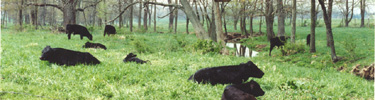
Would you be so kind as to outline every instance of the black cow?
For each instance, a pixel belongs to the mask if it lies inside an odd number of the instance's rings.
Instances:
[[[280,47],[284,46],[285,42],[286,44],[286,39],[289,39],[284,36],[279,36],[281,37],[276,37],[271,39],[270,42],[270,49],[269,56],[271,56],[272,49],[276,46],[280,48]],[[282,49],[283,55],[285,55],[285,53]]]
[[[248,80],[249,77],[252,77],[261,78],[264,74],[253,62],[249,61],[246,63],[242,63],[238,65],[223,66],[200,69],[194,74],[190,76],[189,80],[193,80],[199,83],[211,83],[212,85],[221,84],[226,84],[230,83],[235,84],[239,84],[243,82],[244,81]]]
[[[141,64],[146,63],[149,61],[145,61],[140,59],[135,56],[138,56],[132,53],[130,53],[124,58],[123,62],[126,62],[124,63],[129,62],[133,62],[140,63]]]
[[[71,39],[71,35],[73,32],[73,35],[77,34],[81,35],[80,36],[81,41],[83,38],[83,36],[85,36],[90,40],[92,40],[93,37],[92,36],[89,32],[86,27],[80,25],[74,24],[67,24],[66,27],[66,34],[68,34],[68,39]]]
[[[222,100],[258,100],[255,97],[261,96],[265,94],[265,93],[261,88],[259,84],[255,81],[251,80],[252,81],[242,84],[238,84],[230,85],[226,86],[226,87],[222,95]]]
[[[101,48],[105,50],[107,49],[103,44],[97,43],[86,42],[85,45],[81,46],[84,48]]]
[[[114,26],[110,25],[106,25],[105,28],[104,33],[104,37],[107,33],[108,37],[110,34],[114,34],[112,35],[116,34],[116,30]]]
[[[46,60],[50,62],[51,63],[55,63],[59,65],[65,65],[69,66],[79,64],[87,64],[91,65],[100,64],[100,61],[90,54],[91,53],[85,52],[74,51],[70,50],[61,48],[51,48],[50,46],[46,46],[43,50],[42,53],[42,57],[41,55],[40,60]]]
[[[310,46],[310,34],[308,34],[306,40],[306,45],[309,46]]]

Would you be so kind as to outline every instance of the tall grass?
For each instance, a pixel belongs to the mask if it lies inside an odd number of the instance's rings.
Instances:
[[[333,63],[330,61],[329,50],[325,45],[325,30],[321,27],[317,27],[317,53],[311,54],[307,52],[286,56],[281,56],[280,50],[274,50],[272,58],[268,56],[269,45],[261,51],[258,57],[251,58],[237,57],[229,55],[221,55],[217,53],[202,54],[191,49],[192,45],[198,41],[194,34],[188,35],[182,33],[174,34],[165,33],[161,34],[150,32],[132,33],[127,30],[114,36],[103,37],[103,29],[96,28],[91,32],[94,37],[92,42],[96,42],[101,43],[107,46],[108,50],[98,49],[91,49],[81,48],[88,39],[80,40],[78,35],[72,36],[72,40],[68,40],[66,34],[52,33],[46,30],[31,30],[19,32],[14,30],[6,29],[2,29],[1,38],[1,47],[2,51],[1,55],[0,96],[1,99],[46,99],[50,98],[59,99],[127,99],[131,100],[146,99],[194,99],[205,100],[220,99],[226,85],[219,85],[213,86],[205,84],[198,84],[187,80],[193,73],[199,69],[208,67],[239,64],[250,60],[254,62],[265,74],[263,78],[249,78],[256,80],[267,94],[257,98],[267,100],[284,99],[373,99],[374,95],[374,82],[355,76],[346,72],[337,72],[334,67],[343,66],[349,68],[355,64],[360,64],[367,65],[374,62],[374,42],[373,29],[363,28],[335,28],[333,31],[338,55],[346,58],[338,63]],[[60,66],[39,60],[43,48],[48,45],[55,47],[60,47],[83,52],[89,52],[101,61],[101,64],[95,65]],[[345,51],[345,47],[339,42],[352,42],[357,43],[356,56],[363,58],[353,62],[349,62],[351,58]],[[129,52],[135,52],[139,58],[152,62],[148,64],[124,63],[122,61]],[[309,28],[305,27],[297,27],[297,40],[304,42],[305,35],[309,34]],[[135,41],[148,46],[150,52],[139,52],[133,42]],[[254,40],[258,44],[268,44],[264,36]],[[357,41],[346,41],[348,37],[354,37]],[[175,50],[175,48],[180,48],[183,41],[186,49],[181,49]],[[286,27],[288,33],[291,27]],[[185,31],[180,28],[179,32]],[[16,92],[21,94],[9,93]]]

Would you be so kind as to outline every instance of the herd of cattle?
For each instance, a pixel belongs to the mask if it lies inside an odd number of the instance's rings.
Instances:
[[[238,65],[234,65],[214,67],[206,68],[198,70],[197,72],[190,76],[188,80],[192,80],[198,83],[198,84],[203,83],[203,84],[208,83],[212,85],[221,84],[233,84],[226,87],[222,95],[222,100],[256,100],[255,96],[256,97],[264,95],[265,93],[260,86],[256,81],[252,80],[250,82],[244,83],[243,82],[247,81],[249,77],[261,78],[264,74],[251,60],[246,63],[242,63]],[[51,46],[46,46],[42,51],[42,55],[39,60],[45,60],[51,63],[56,63],[54,64],[60,65],[73,66],[79,64],[93,65],[100,64],[100,61],[88,52],[82,52],[70,50],[62,48],[51,48]],[[86,36],[89,40],[93,40],[93,36],[89,32],[86,27],[80,25],[74,24],[68,24],[66,27],[66,34],[68,34],[68,39],[71,39],[71,34],[79,34],[81,40]],[[270,46],[271,44],[269,55],[271,56],[272,49],[276,46],[283,46],[287,38],[283,36],[279,37],[275,37],[270,40]],[[136,57],[138,55],[130,53],[124,58],[123,62],[135,62],[141,64],[149,62],[140,59]],[[83,46],[85,48],[101,48],[105,50],[107,49],[103,44],[97,43],[86,42]],[[105,25],[104,35],[116,34],[116,31],[114,27],[110,25]],[[309,40],[309,34],[307,40]],[[306,42],[309,44],[309,41]]]

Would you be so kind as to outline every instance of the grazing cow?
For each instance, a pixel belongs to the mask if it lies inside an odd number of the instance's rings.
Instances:
[[[77,34],[81,35],[80,36],[81,41],[83,38],[83,36],[85,36],[90,40],[92,40],[93,37],[92,36],[89,32],[86,27],[80,25],[74,24],[67,24],[66,27],[66,34],[68,34],[68,39],[71,39],[71,35],[73,32],[73,35]]]
[[[249,61],[246,63],[242,63],[238,65],[223,66],[200,69],[194,74],[190,76],[189,80],[193,80],[199,83],[211,83],[212,85],[221,84],[226,84],[230,83],[235,84],[239,84],[243,82],[244,81],[248,80],[249,77],[252,77],[261,78],[264,74],[253,62]]]
[[[91,53],[85,52],[81,52],[69,50],[61,48],[51,48],[50,46],[46,46],[43,50],[42,53],[42,57],[41,55],[40,60],[46,60],[50,62],[51,63],[55,63],[59,65],[65,65],[69,66],[79,64],[87,64],[91,65],[100,64],[100,61],[90,54]]]
[[[280,47],[284,46],[284,43],[286,43],[286,39],[289,39],[284,36],[279,36],[281,37],[276,37],[271,39],[270,42],[270,49],[269,56],[271,56],[272,49],[276,46],[280,48]],[[285,55],[285,53],[282,49],[283,55]]]
[[[94,43],[86,42],[85,45],[81,46],[84,48],[101,48],[105,50],[108,49],[102,44],[98,43]]]
[[[308,34],[306,40],[306,45],[309,46],[310,46],[310,34]]]
[[[116,30],[114,26],[110,25],[106,25],[105,28],[104,33],[104,37],[107,33],[108,37],[110,34],[114,34],[112,35],[116,34]]]
[[[124,63],[129,62],[133,62],[140,63],[141,64],[146,63],[149,61],[145,61],[140,59],[135,56],[138,56],[132,53],[130,53],[124,58],[123,62],[126,62]]]
[[[252,81],[242,84],[238,84],[230,85],[226,86],[226,87],[222,95],[222,100],[258,100],[255,97],[261,96],[265,94],[265,93],[261,88],[259,84],[255,81],[251,80]]]

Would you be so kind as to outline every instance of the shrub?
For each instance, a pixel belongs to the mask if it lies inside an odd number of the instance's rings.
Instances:
[[[187,44],[187,41],[185,37],[187,36],[184,35],[176,35],[172,37],[177,41],[177,42],[179,46],[180,47],[184,48]]]
[[[211,40],[197,40],[197,42],[193,43],[192,46],[193,50],[199,52],[203,53],[201,54],[212,53],[220,53],[220,52],[222,48],[223,47],[219,44]]]
[[[133,45],[137,52],[142,53],[152,53],[153,52],[151,48],[148,44],[145,43],[145,41],[148,41],[144,38],[136,38],[138,39],[134,39],[131,43],[131,45]]]
[[[343,46],[345,50],[349,55],[349,57],[355,59],[356,55],[355,51],[356,47],[356,43],[355,42],[356,40],[352,37],[348,37],[346,41],[341,42],[341,43]]]
[[[303,42],[290,43],[286,42],[288,43],[285,43],[284,47],[281,49],[284,50],[286,53],[286,55],[291,55],[299,53],[305,52],[305,44],[304,46]]]

